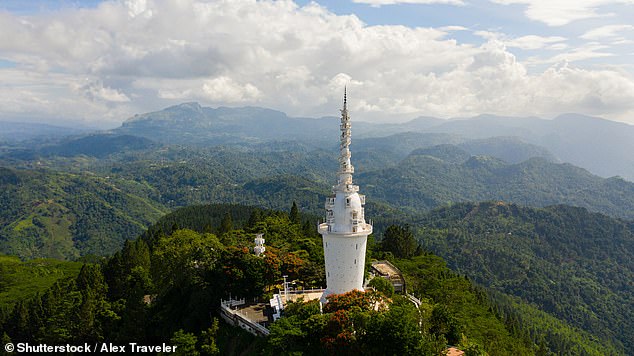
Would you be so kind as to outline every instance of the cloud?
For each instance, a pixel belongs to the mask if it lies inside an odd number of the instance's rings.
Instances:
[[[449,32],[454,31],[465,31],[470,30],[466,27],[462,26],[453,25],[451,26],[445,26],[438,28],[438,30],[443,31]]]
[[[558,36],[550,36],[546,37],[534,35],[527,35],[510,40],[505,42],[507,47],[514,47],[522,49],[529,50],[540,49],[552,44],[561,42],[566,40],[566,38]],[[558,47],[554,48],[557,49]]]
[[[600,27],[588,31],[579,37],[587,40],[618,39],[624,39],[621,34],[623,32],[630,31],[634,30],[634,25],[608,25]]]
[[[553,49],[562,48],[560,42],[568,40],[564,37],[558,36],[548,36],[528,35],[515,38],[511,38],[504,33],[480,30],[481,31],[473,31],[474,35],[489,40],[496,40],[502,42],[507,47],[518,48],[526,50],[533,50],[547,47]],[[556,43],[560,46],[555,46]]]
[[[633,0],[534,0],[491,0],[491,2],[505,5],[516,4],[526,5],[525,14],[529,19],[542,22],[550,26],[562,26],[574,21],[600,17],[611,16],[614,14],[600,12],[599,9],[608,5],[619,4],[631,5],[634,4]]]
[[[374,7],[379,7],[385,5],[410,4],[421,4],[425,5],[434,4],[462,5],[466,4],[461,0],[351,0],[355,3],[359,3],[366,4],[370,5]]]
[[[562,37],[533,35],[514,38],[495,32],[479,32],[487,40],[480,46],[462,43],[447,37],[447,32],[463,28],[414,28],[403,26],[370,26],[353,15],[338,15],[315,3],[300,6],[291,1],[256,1],[138,0],[104,2],[91,9],[68,9],[25,16],[0,12],[0,56],[16,65],[0,68],[0,116],[23,114],[93,120],[97,122],[119,122],[134,114],[155,110],[185,101],[198,101],[205,105],[255,105],[275,108],[296,116],[336,115],[340,106],[343,85],[348,85],[350,106],[355,120],[386,120],[407,119],[420,115],[445,117],[477,115],[484,112],[505,115],[547,115],[574,111],[626,120],[634,102],[632,74],[614,69],[593,70],[562,64],[612,54],[599,44],[588,44],[581,48],[567,49]],[[521,61],[508,48],[543,49],[550,47],[568,50],[550,58]],[[527,70],[527,66],[538,61],[546,68],[538,72]]]
[[[130,101],[129,97],[123,93],[116,89],[105,87],[101,81],[95,81],[97,82],[92,82],[78,88],[77,90],[81,91],[85,97],[91,100],[101,100],[107,102],[121,103]]]
[[[204,83],[202,89],[205,96],[210,100],[216,102],[226,102],[230,103],[246,101],[252,101],[258,98],[261,94],[257,87],[249,83],[243,85],[236,82],[232,79],[222,75],[221,77],[215,78]]]
[[[596,58],[611,57],[615,55],[612,53],[602,51],[608,48],[607,46],[591,42],[584,45],[545,59],[534,58],[530,58],[527,62],[531,64],[548,64],[567,63],[586,60]]]

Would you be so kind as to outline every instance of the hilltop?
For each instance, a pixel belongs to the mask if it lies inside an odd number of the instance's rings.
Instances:
[[[268,300],[270,287],[279,288],[281,275],[286,274],[299,286],[308,287],[323,284],[323,252],[319,237],[309,223],[314,217],[304,215],[293,221],[288,213],[235,205],[190,206],[167,215],[135,241],[128,241],[122,249],[99,265],[87,264],[78,271],[60,279],[42,293],[26,295],[5,314],[0,313],[0,324],[7,334],[4,340],[49,341],[68,343],[109,341],[123,344],[129,341],[150,343],[154,340],[165,340],[186,350],[215,350],[224,354],[252,354],[261,349],[265,354],[340,352],[367,350],[385,350],[386,345],[406,353],[416,350],[437,353],[444,349],[448,342],[473,351],[522,355],[547,352],[599,355],[620,353],[609,341],[596,342],[592,335],[519,300],[508,301],[488,295],[487,291],[448,269],[442,258],[428,253],[416,253],[410,257],[392,256],[379,245],[370,243],[369,258],[389,258],[404,271],[409,290],[421,299],[421,308],[417,310],[411,302],[397,295],[391,295],[389,310],[364,309],[362,300],[354,301],[355,296],[342,296],[320,314],[314,303],[290,305],[285,317],[270,325],[271,335],[265,339],[256,339],[216,321],[217,313],[208,307],[231,295]],[[267,242],[266,258],[258,258],[249,252],[254,232],[265,231]],[[152,296],[150,304],[143,303],[145,294]],[[25,265],[19,267],[26,272],[30,267]],[[68,317],[81,313],[81,318]],[[362,307],[349,308],[353,303]]]

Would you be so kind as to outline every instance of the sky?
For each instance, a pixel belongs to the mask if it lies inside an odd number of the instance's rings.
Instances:
[[[175,104],[195,101],[205,106],[260,106],[281,110],[292,116],[338,116],[344,85],[348,88],[349,108],[354,121],[400,122],[424,115],[445,118],[474,116],[485,113],[506,116],[536,116],[546,118],[573,112],[634,124],[634,0],[389,0],[267,1],[239,0],[210,1],[196,0],[0,0],[0,120],[114,127],[135,114],[159,110]]]

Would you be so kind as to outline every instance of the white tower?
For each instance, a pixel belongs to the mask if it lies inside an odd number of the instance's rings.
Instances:
[[[341,120],[340,153],[339,159],[338,184],[333,187],[333,195],[327,198],[325,203],[326,215],[326,221],[318,226],[318,230],[323,239],[327,288],[324,292],[322,299],[331,294],[340,294],[355,290],[363,290],[364,271],[367,236],[372,233],[372,225],[366,223],[364,217],[365,196],[358,194],[359,187],[352,184],[352,176],[354,169],[350,160],[351,125],[347,109],[347,97],[345,90]]]
[[[254,240],[255,245],[254,249],[254,253],[258,256],[262,255],[265,251],[266,250],[264,245],[265,241],[264,237],[263,239],[263,234],[257,234],[255,239]]]

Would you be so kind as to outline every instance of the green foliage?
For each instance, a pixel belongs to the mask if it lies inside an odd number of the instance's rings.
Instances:
[[[319,235],[290,220],[290,214],[232,205],[214,205],[180,209],[162,219],[134,242],[129,241],[100,268],[89,264],[74,279],[61,279],[41,295],[27,294],[26,300],[13,304],[8,311],[0,312],[0,327],[13,340],[72,342],[84,340],[110,340],[114,342],[170,340],[179,329],[184,330],[178,336],[188,350],[202,354],[254,353],[265,346],[265,354],[307,353],[418,354],[438,354],[448,343],[457,344],[470,353],[528,355],[539,351],[589,355],[618,354],[620,349],[535,307],[501,293],[490,293],[449,270],[442,258],[427,254],[397,260],[393,261],[405,274],[408,290],[422,301],[418,310],[410,301],[397,295],[389,302],[379,293],[353,293],[347,296],[332,296],[322,315],[316,302],[291,304],[285,309],[286,317],[271,325],[271,336],[266,340],[259,340],[214,322],[213,305],[230,294],[239,297],[259,297],[280,282],[281,273],[291,275],[299,286],[323,286],[323,252]],[[465,250],[462,254],[473,259],[472,272],[480,273],[482,266],[493,266],[487,276],[498,283],[493,289],[511,285],[515,275],[524,266],[519,251],[528,251],[521,240],[511,240],[516,236],[535,231],[536,244],[557,244],[552,248],[537,249],[539,258],[555,258],[554,249],[570,262],[589,254],[598,261],[611,259],[625,267],[614,271],[627,274],[631,225],[577,209],[557,207],[540,210],[525,209],[497,204],[458,205],[442,210],[434,211],[421,222],[427,248],[441,248],[444,242],[453,239]],[[264,257],[256,257],[249,252],[256,232],[265,233],[268,248]],[[514,242],[494,256],[502,261],[500,265],[480,260],[503,238]],[[207,231],[218,231],[223,217],[228,214],[234,218],[235,229],[225,232],[222,241]],[[491,246],[482,243],[477,250],[473,244],[477,236],[488,236]],[[618,249],[610,241],[623,245],[620,258],[605,249]],[[501,253],[512,249],[513,253],[515,266]],[[13,258],[2,267],[28,264]],[[465,263],[458,255],[451,255],[452,263]],[[0,277],[0,288],[10,285]],[[611,299],[622,293],[615,287]],[[544,216],[553,218],[553,223],[545,223]],[[598,239],[594,245],[586,233]],[[393,227],[402,236],[411,235]],[[528,210],[530,218],[520,218]],[[565,241],[576,241],[573,247]]]
[[[391,252],[395,257],[402,258],[409,258],[415,255],[417,251],[418,244],[413,234],[410,230],[408,226],[404,227],[397,225],[391,225],[385,230],[381,245],[382,249],[387,252]]]
[[[498,317],[492,310],[493,303],[489,301],[485,294],[463,277],[457,275],[449,270],[442,258],[430,254],[426,254],[408,259],[395,259],[396,266],[404,273],[409,291],[421,299],[421,311],[423,318],[423,328],[436,337],[443,339],[451,344],[459,344],[462,332],[472,341],[483,346],[488,353],[493,354],[528,355],[532,354],[532,342],[524,336],[517,326],[513,328]],[[531,328],[530,324],[524,327]]]
[[[76,277],[82,267],[82,263],[72,262],[68,262],[51,259],[39,259],[23,262],[16,257],[0,255],[0,309],[10,307],[18,301],[28,299],[39,293],[43,292],[49,288],[58,280]]]
[[[392,303],[374,293],[365,293],[356,291],[341,295],[329,296],[329,303],[325,305],[324,313],[320,315],[317,301],[289,304],[284,317],[271,325],[271,334],[268,339],[268,348],[266,354],[305,354],[310,355],[333,354],[396,355],[429,354],[439,354],[444,348],[445,342],[419,327],[419,312],[413,304],[401,298]],[[375,309],[377,301],[381,304],[381,308]]]
[[[197,338],[193,333],[186,333],[181,329],[176,331],[170,340],[171,345],[173,345],[177,347],[175,355],[192,356],[198,356],[201,354],[196,350]]]
[[[459,204],[432,212],[423,219],[418,233],[426,248],[445,258],[453,269],[494,290],[519,297],[566,323],[595,335],[605,347],[605,354],[621,354],[634,345],[634,307],[633,287],[630,282],[634,279],[634,229],[632,224],[579,208],[556,206],[541,209],[525,208],[505,203],[482,203],[478,204]],[[565,330],[559,340],[566,339],[567,343],[551,340],[549,346],[559,342],[558,349],[569,350],[574,348],[570,343],[585,339],[561,326],[552,328]],[[531,323],[546,324],[536,321],[543,317],[534,316]],[[594,343],[590,341],[588,349],[592,348]],[[533,335],[536,342],[539,335]],[[557,332],[550,330],[551,336]]]
[[[201,354],[210,356],[214,355],[218,355],[220,351],[219,351],[216,340],[219,328],[219,323],[218,319],[214,319],[211,327],[206,330],[203,330],[199,339]]]
[[[154,249],[152,255],[152,274],[154,283],[159,294],[163,294],[172,289],[187,286],[197,286],[205,282],[206,274],[220,263],[223,246],[214,235],[210,234],[201,235],[191,230],[178,230],[160,239]]]
[[[26,342],[43,343],[66,343],[101,342],[118,317],[106,297],[107,286],[104,281],[99,265],[84,265],[76,278],[56,281],[45,293],[17,302],[6,319],[1,321],[4,328],[13,339]]]
[[[223,234],[227,233],[233,229],[233,223],[231,215],[228,211],[224,216],[222,220],[220,225],[219,232],[221,234]]]
[[[448,343],[452,345],[456,344],[459,342],[461,334],[461,329],[460,325],[454,316],[449,311],[446,305],[437,305],[433,308],[430,320],[431,325],[430,330],[433,334],[444,336]]]
[[[370,280],[370,282],[368,282],[368,286],[373,288],[388,297],[392,297],[394,293],[394,287],[390,281],[388,279],[380,277],[375,277]]]
[[[141,233],[145,227],[165,212],[165,208],[151,198],[154,191],[137,183],[110,178],[102,178],[89,174],[80,175],[43,170],[37,171],[23,171],[3,169],[1,175],[9,175],[14,178],[4,179],[0,186],[0,238],[0,251],[16,255],[22,258],[53,257],[60,259],[74,259],[83,254],[109,254],[119,249],[124,241]]]
[[[291,222],[297,224],[301,223],[301,218],[299,214],[299,210],[295,201],[293,201],[289,216]]]
[[[454,202],[494,200],[498,199],[524,205],[540,207],[556,204],[563,204],[584,207],[590,210],[618,217],[630,219],[634,218],[634,184],[618,178],[603,179],[575,166],[550,162],[542,158],[532,158],[516,164],[508,164],[498,159],[486,156],[472,156],[468,160],[460,162],[447,158],[441,153],[424,151],[426,152],[414,152],[393,167],[389,167],[357,175],[357,183],[364,187],[367,195],[402,209],[421,210],[428,210]]]

